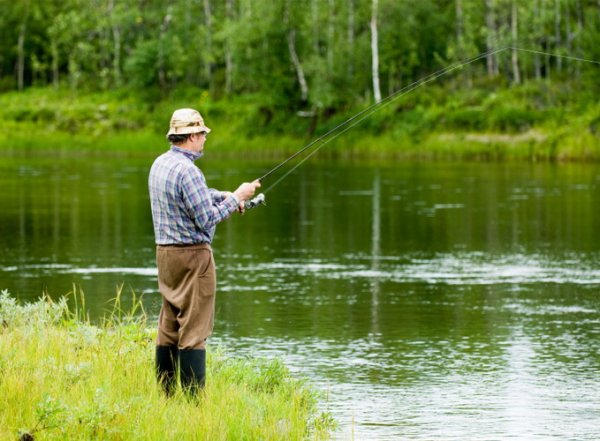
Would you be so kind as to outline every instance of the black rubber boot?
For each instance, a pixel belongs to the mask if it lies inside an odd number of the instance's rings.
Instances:
[[[178,350],[177,346],[156,346],[156,371],[157,379],[167,396],[169,396],[174,392],[176,385],[176,375],[178,355]]]
[[[196,396],[200,389],[204,388],[206,373],[206,353],[205,349],[183,349],[179,351],[180,369],[180,377],[183,390],[191,396]]]

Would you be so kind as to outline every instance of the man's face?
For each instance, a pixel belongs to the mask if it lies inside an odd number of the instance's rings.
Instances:
[[[200,152],[202,152],[204,148],[204,144],[206,140],[207,136],[207,132],[200,132],[193,135],[195,141],[194,142],[195,151]]]

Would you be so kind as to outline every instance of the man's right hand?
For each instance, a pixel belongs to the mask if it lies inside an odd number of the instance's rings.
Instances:
[[[237,190],[235,190],[234,194],[238,199],[241,202],[251,199],[254,195],[257,188],[261,187],[260,181],[257,180],[250,183],[244,183],[239,186]]]

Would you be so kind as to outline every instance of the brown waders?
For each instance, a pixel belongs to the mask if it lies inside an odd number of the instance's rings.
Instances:
[[[197,244],[195,245],[175,245],[157,246],[157,259],[159,290],[163,301],[159,317],[156,353],[156,367],[158,379],[168,396],[173,392],[176,382],[177,365],[179,364],[180,380],[183,389],[194,395],[203,387],[205,382],[206,362],[205,343],[213,328],[216,286],[216,272],[210,244]]]

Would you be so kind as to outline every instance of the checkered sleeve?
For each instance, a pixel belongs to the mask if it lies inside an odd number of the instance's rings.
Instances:
[[[213,194],[207,186],[205,179],[201,171],[196,166],[190,166],[185,169],[181,176],[181,187],[183,200],[187,211],[189,215],[194,221],[198,228],[203,230],[207,230],[211,228],[228,217],[237,210],[239,204],[236,196],[230,195],[218,202],[213,199]]]
[[[218,203],[222,202],[225,198],[225,197],[224,193],[216,189],[211,188],[210,187],[209,192],[213,200],[213,202]]]

